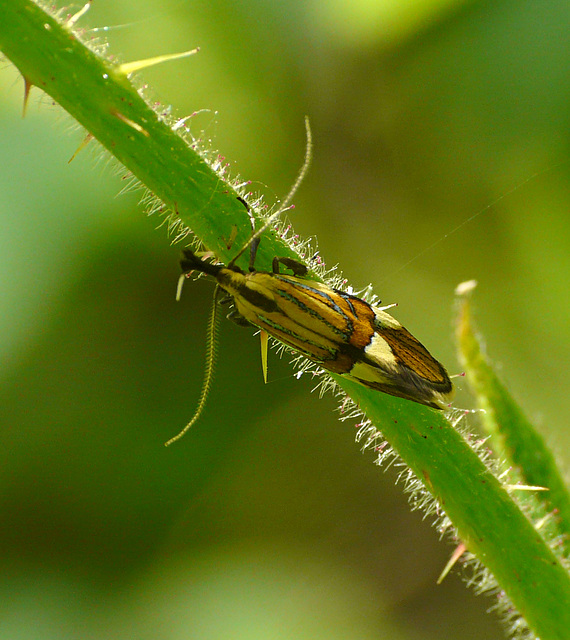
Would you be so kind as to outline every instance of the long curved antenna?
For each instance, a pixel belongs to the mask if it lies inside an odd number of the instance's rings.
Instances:
[[[259,238],[273,223],[278,216],[290,207],[291,202],[307,173],[311,163],[313,146],[312,135],[308,116],[305,116],[306,138],[306,146],[304,162],[294,183],[288,194],[277,211],[270,215],[261,228],[255,232],[245,245],[241,248],[237,255],[229,262],[228,267],[232,267],[235,263],[253,242]]]
[[[268,221],[275,217],[284,210],[288,208],[299,187],[306,176],[312,160],[312,152],[313,148],[312,133],[311,131],[309,117],[305,115],[306,141],[306,146],[304,162],[293,185],[278,211],[270,217]]]
[[[211,386],[216,358],[216,349],[219,319],[218,306],[218,294],[220,290],[219,285],[216,285],[213,299],[213,303],[208,326],[207,335],[206,362],[202,389],[197,407],[193,416],[186,426],[175,436],[166,442],[164,446],[169,446],[184,436],[191,427],[196,423],[204,409]]]

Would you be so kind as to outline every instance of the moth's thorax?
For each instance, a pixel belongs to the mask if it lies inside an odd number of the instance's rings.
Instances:
[[[226,267],[222,267],[216,276],[219,285],[230,294],[235,296],[238,295],[238,291],[245,285],[247,274],[240,271],[235,271]]]
[[[277,307],[272,289],[272,280],[274,276],[268,273],[260,272],[245,273],[228,269],[222,269],[217,276],[218,284],[234,297],[235,305],[239,313],[252,323],[259,326],[256,320],[259,313],[270,313],[276,311]]]

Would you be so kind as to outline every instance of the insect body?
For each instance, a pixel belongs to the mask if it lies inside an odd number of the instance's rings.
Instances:
[[[253,270],[248,273],[232,263],[227,266],[204,261],[189,250],[185,250],[181,265],[184,272],[199,271],[215,277],[218,285],[233,298],[235,308],[232,317],[254,325],[329,371],[346,376],[368,387],[439,409],[446,408],[452,397],[453,386],[443,366],[431,356],[427,349],[390,315],[355,296],[302,277],[307,271],[305,266],[291,259],[277,258],[273,260],[273,273]],[[284,263],[295,275],[279,274],[279,263]]]
[[[305,278],[308,269],[298,261],[287,258],[273,258],[273,272],[257,271],[254,266],[257,248],[262,234],[282,212],[286,211],[310,164],[312,143],[309,123],[306,119],[307,146],[304,164],[289,194],[280,207],[241,249],[228,265],[218,264],[204,260],[188,249],[184,250],[181,265],[184,274],[196,271],[213,276],[217,282],[208,338],[206,373],[198,406],[191,420],[181,432],[166,443],[170,444],[182,437],[198,419],[205,405],[212,377],[217,320],[217,293],[222,289],[233,300],[234,309],[228,317],[241,324],[251,324],[298,352],[328,371],[345,376],[368,387],[438,409],[445,409],[453,396],[453,386],[443,366],[433,358],[426,348],[392,317],[384,311],[355,296]],[[250,251],[249,273],[237,266],[236,262],[248,247]],[[293,271],[293,275],[280,274],[280,264]],[[239,198],[248,209],[247,202]]]

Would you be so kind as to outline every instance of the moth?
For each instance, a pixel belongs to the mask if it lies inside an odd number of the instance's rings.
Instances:
[[[445,369],[413,335],[388,313],[358,297],[306,278],[307,266],[290,258],[273,258],[273,272],[258,271],[254,269],[255,250],[251,251],[250,272],[243,271],[233,260],[226,266],[202,259],[189,249],[184,249],[181,264],[184,274],[197,271],[214,277],[218,286],[233,302],[234,308],[229,317],[241,325],[252,325],[329,371],[344,376],[373,389],[438,409],[447,409],[453,394],[453,385]],[[293,275],[280,274],[281,264],[289,269]]]
[[[210,328],[206,374],[200,402],[193,418],[183,431],[166,443],[170,444],[179,438],[195,423],[203,408],[209,388],[213,366],[213,348],[215,337],[217,298],[221,290],[234,305],[229,317],[241,325],[251,325],[296,351],[326,370],[349,378],[367,387],[437,409],[447,409],[453,395],[453,385],[445,369],[413,335],[383,309],[372,305],[359,297],[307,278],[308,268],[292,258],[274,257],[271,272],[255,270],[255,258],[261,235],[274,217],[283,211],[282,206],[227,265],[205,260],[189,249],[184,249],[180,267],[185,275],[196,271],[212,276],[217,282]],[[235,262],[250,247],[249,271],[244,271]],[[289,201],[303,176],[307,161],[288,197]],[[292,273],[281,273],[281,265]]]

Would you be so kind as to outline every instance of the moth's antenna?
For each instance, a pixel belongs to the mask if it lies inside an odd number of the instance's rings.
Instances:
[[[288,208],[292,200],[305,177],[311,164],[313,145],[309,117],[305,115],[306,141],[306,146],[304,162],[294,183],[289,193],[276,213],[271,215],[263,229],[267,228],[267,225],[271,219],[277,217],[282,212]]]
[[[255,240],[259,238],[273,223],[278,216],[290,207],[290,204],[298,189],[305,177],[311,164],[313,147],[312,134],[310,126],[309,117],[305,115],[306,139],[306,146],[304,162],[294,183],[288,194],[277,211],[270,215],[261,228],[255,232],[245,245],[241,248],[237,255],[228,263],[228,267],[233,266],[237,260]]]
[[[216,357],[216,349],[218,329],[218,321],[219,317],[218,308],[218,294],[220,290],[219,285],[216,285],[207,333],[206,362],[202,389],[197,407],[193,416],[186,426],[175,436],[166,442],[164,446],[169,446],[184,436],[191,427],[196,423],[204,409],[211,385],[212,381]]]

